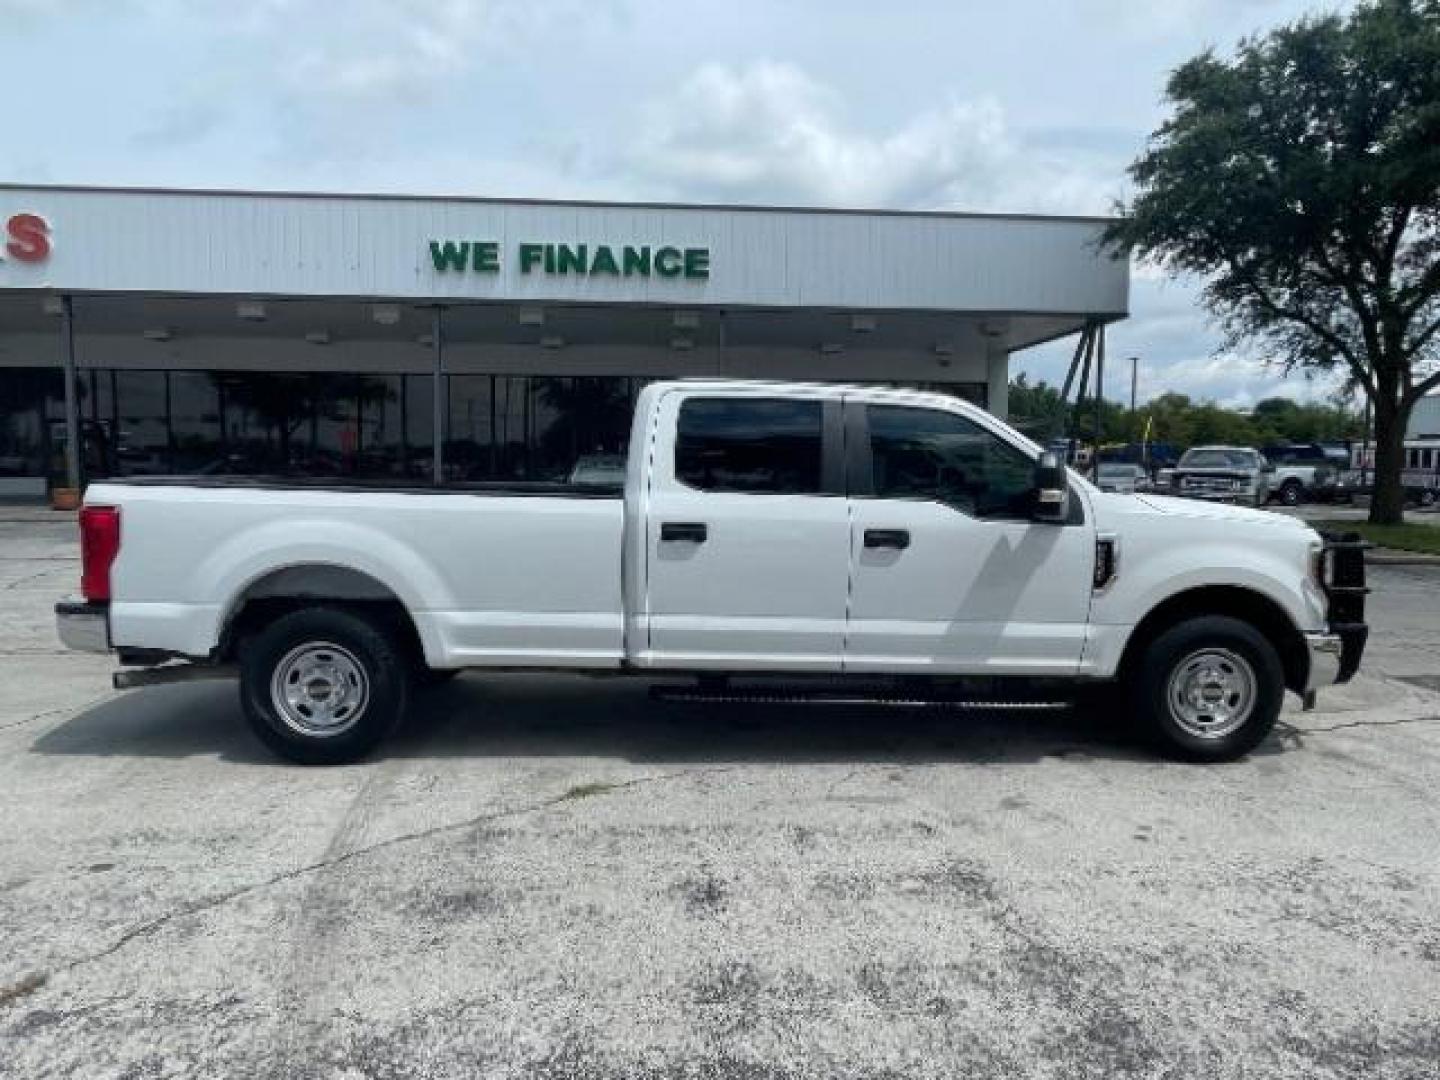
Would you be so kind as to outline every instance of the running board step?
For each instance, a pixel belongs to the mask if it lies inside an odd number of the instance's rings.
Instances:
[[[903,694],[862,694],[796,690],[710,690],[680,687],[654,686],[649,692],[656,701],[687,704],[747,704],[825,706],[845,706],[1002,711],[1057,711],[1071,708],[1073,703],[1066,701],[1047,701],[929,698]]]

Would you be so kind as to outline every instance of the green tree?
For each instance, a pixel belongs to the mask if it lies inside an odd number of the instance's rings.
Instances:
[[[1315,16],[1241,42],[1232,60],[1207,52],[1177,68],[1165,91],[1174,110],[1130,169],[1136,195],[1107,234],[1111,242],[1176,271],[1204,278],[1204,302],[1226,330],[1231,345],[1247,339],[1264,341],[1286,368],[1343,369],[1373,402],[1376,433],[1376,489],[1369,519],[1377,523],[1399,522],[1404,514],[1400,476],[1404,427],[1416,401],[1440,384],[1440,17],[1440,0],[1370,0],[1348,15]]]

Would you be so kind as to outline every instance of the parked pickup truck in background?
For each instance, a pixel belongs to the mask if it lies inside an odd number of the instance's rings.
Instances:
[[[1115,720],[1137,719],[1160,748],[1187,759],[1226,760],[1251,750],[1272,728],[1287,688],[1311,702],[1316,688],[1354,673],[1365,643],[1363,553],[1285,516],[1153,496],[1103,493],[990,414],[950,396],[903,390],[716,381],[652,383],[638,398],[623,486],[525,484],[383,489],[236,478],[114,481],[90,487],[81,516],[83,600],[58,605],[59,634],[69,646],[118,653],[117,686],[238,671],[243,710],[258,736],[278,753],[305,764],[345,762],[371,751],[401,720],[417,687],[439,674],[467,668],[525,668],[682,677],[694,695],[744,699],[758,680],[782,678],[811,701],[839,686],[845,695],[955,703],[985,690],[1021,707],[1093,687]]]
[[[1230,502],[1263,508],[1269,497],[1271,468],[1259,452],[1248,448],[1224,446],[1201,446],[1185,451],[1169,477],[1172,493],[1188,498],[1222,502]]]
[[[1262,453],[1272,469],[1269,479],[1270,498],[1287,506],[1297,506],[1303,501],[1333,501],[1344,496],[1340,482],[1341,471],[1318,444],[1296,444],[1264,447]]]

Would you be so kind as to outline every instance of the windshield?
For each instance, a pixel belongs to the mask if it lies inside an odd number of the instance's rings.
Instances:
[[[1178,465],[1183,468],[1248,468],[1254,465],[1253,455],[1250,451],[1221,449],[1196,449],[1185,452]]]
[[[1138,467],[1128,464],[1103,464],[1099,465],[1099,477],[1107,479],[1117,479],[1132,478],[1138,474]]]

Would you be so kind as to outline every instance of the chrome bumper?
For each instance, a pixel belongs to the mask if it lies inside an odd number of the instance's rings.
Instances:
[[[1321,686],[1348,682],[1357,671],[1368,639],[1368,626],[1363,623],[1346,623],[1332,625],[1333,633],[1305,634],[1309,656],[1309,670],[1303,695],[1307,708],[1313,705],[1315,693]]]
[[[77,651],[99,653],[108,653],[110,649],[108,630],[108,611],[105,606],[81,601],[61,601],[55,606],[57,632],[61,642],[66,648]]]
[[[1309,670],[1304,692],[1308,694],[1336,682],[1340,673],[1343,648],[1342,640],[1338,634],[1305,634],[1309,657]]]

